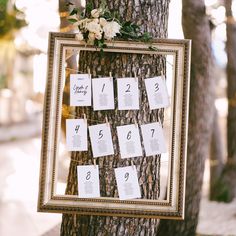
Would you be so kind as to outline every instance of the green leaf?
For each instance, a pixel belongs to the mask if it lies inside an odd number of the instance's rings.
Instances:
[[[71,11],[70,16],[74,15],[78,13],[78,9],[76,8],[75,8]]]
[[[68,20],[70,23],[74,23],[78,21],[75,19],[68,19]]]
[[[152,51],[158,51],[158,48],[153,46],[149,46],[149,49]]]

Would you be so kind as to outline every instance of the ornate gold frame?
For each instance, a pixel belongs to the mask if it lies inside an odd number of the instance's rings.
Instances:
[[[103,51],[114,52],[144,54],[151,54],[172,55],[174,59],[174,65],[173,100],[171,109],[172,113],[171,126],[171,141],[169,173],[168,181],[167,200],[157,200],[137,199],[126,201],[121,201],[116,198],[80,199],[74,195],[55,195],[57,164],[58,146],[61,123],[62,97],[63,90],[62,83],[64,74],[62,62],[65,57],[65,49],[75,49],[91,51],[98,50],[94,47],[75,40],[75,34],[54,33],[50,33],[48,55],[48,73],[46,91],[45,95],[41,159],[38,205],[38,212],[74,213],[92,215],[104,215],[134,217],[157,218],[184,219],[185,186],[186,170],[186,156],[188,124],[189,79],[190,69],[190,60],[191,40],[183,40],[156,39],[150,44],[157,50],[151,51],[149,43],[118,41],[107,43],[108,47]]]

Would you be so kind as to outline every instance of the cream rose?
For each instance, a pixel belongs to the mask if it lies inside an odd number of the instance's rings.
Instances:
[[[84,39],[83,34],[81,32],[77,32],[79,33],[76,33],[75,38],[80,41]]]
[[[103,27],[107,24],[107,20],[104,18],[100,18],[99,22],[102,27]]]
[[[95,33],[90,32],[88,36],[89,42],[93,43],[95,39]]]
[[[103,28],[104,33],[104,37],[109,40],[115,37],[120,31],[121,26],[116,22],[114,21],[110,21],[112,22],[107,22],[107,23]]]
[[[100,24],[95,21],[91,21],[93,22],[89,22],[86,26],[87,30],[92,33],[98,34],[102,32],[102,30]]]
[[[91,12],[91,16],[94,18],[98,18],[100,16],[101,10],[99,9],[93,9]]]

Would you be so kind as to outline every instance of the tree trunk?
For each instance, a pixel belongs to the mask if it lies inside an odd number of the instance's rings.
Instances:
[[[97,120],[104,122],[107,115],[113,131],[119,125],[134,123],[135,119],[140,124],[143,122],[163,121],[163,109],[156,111],[150,111],[148,105],[144,85],[144,78],[147,77],[161,74],[165,67],[165,58],[161,56],[139,55],[124,55],[117,53],[105,53],[102,59],[97,52],[83,52],[80,55],[79,71],[87,72],[87,65],[90,69],[93,77],[98,76],[108,76],[110,71],[115,78],[120,77],[130,77],[136,72],[139,78],[139,88],[142,92],[141,102],[139,111],[122,111],[92,112],[92,108],[84,108],[78,107],[76,110],[78,117],[86,112],[88,119]],[[157,231],[158,220],[152,219],[147,219],[116,217],[88,216],[84,216],[64,214],[61,229],[61,235],[124,235],[156,235]],[[149,32],[155,38],[165,38],[167,35],[167,25],[169,0],[149,1],[142,0],[136,1],[135,0],[129,1],[122,0],[116,1],[108,0],[107,2],[109,9],[118,11],[121,17],[127,21],[131,20],[141,26],[143,31]],[[160,156],[137,158],[133,161],[137,168],[142,198],[157,199],[159,196],[159,182]],[[100,180],[101,196],[113,197],[117,197],[117,191],[116,182],[114,176],[114,168],[124,166],[130,165],[130,159],[121,160],[117,151],[118,143],[113,133],[113,140],[115,151],[115,155],[111,157],[101,157],[98,161],[100,172]],[[78,193],[77,188],[77,181],[76,166],[79,164],[91,164],[93,159],[90,151],[87,155],[79,153],[73,152],[72,157],[78,162],[71,162],[68,177],[66,193],[75,195]],[[94,8],[98,7],[100,1],[94,0]],[[95,123],[89,122],[90,125]],[[149,178],[150,174],[153,178]]]
[[[161,220],[159,230],[158,236],[165,235],[172,236],[186,236],[195,235],[195,233],[198,221],[199,209],[199,205],[201,197],[201,192],[205,160],[209,155],[209,146],[210,142],[213,117],[214,102],[213,89],[213,81],[211,77],[212,60],[211,51],[211,38],[209,21],[205,13],[205,6],[203,0],[182,0],[183,4],[182,14],[182,21],[185,38],[192,39],[192,54],[191,69],[190,92],[189,131],[188,135],[187,158],[187,177],[186,186],[185,209],[185,221],[179,221]]]
[[[222,188],[218,185],[223,169],[224,166],[223,159],[222,140],[222,136],[220,130],[218,119],[218,113],[216,109],[216,107],[214,113],[214,118],[213,123],[211,140],[210,157],[210,186],[209,199],[213,201],[214,200],[218,200],[219,193],[221,192]]]
[[[226,18],[227,18],[226,25],[227,36],[226,47],[227,55],[228,59],[227,66],[227,80],[228,84],[227,91],[228,105],[227,128],[227,151],[228,153],[226,165],[224,167],[220,177],[217,180],[215,186],[214,199],[218,201],[229,202],[233,200],[236,194],[236,185],[235,181],[236,175],[236,82],[235,78],[236,70],[236,23],[233,17],[232,10],[231,11],[232,4],[232,0],[225,0]]]

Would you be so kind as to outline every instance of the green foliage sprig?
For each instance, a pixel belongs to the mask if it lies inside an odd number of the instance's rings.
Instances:
[[[76,36],[76,40],[83,40],[87,42],[96,46],[102,50],[107,47],[106,40],[112,40],[116,38],[128,40],[144,41],[146,42],[151,40],[152,38],[149,33],[143,33],[138,25],[133,22],[129,21],[122,21],[120,16],[119,16],[118,12],[109,10],[105,2],[103,1],[98,9],[93,9],[93,5],[90,3],[87,4],[85,10],[83,11],[76,7],[73,8],[68,19],[74,26],[77,31]],[[71,5],[73,3],[68,3]]]

